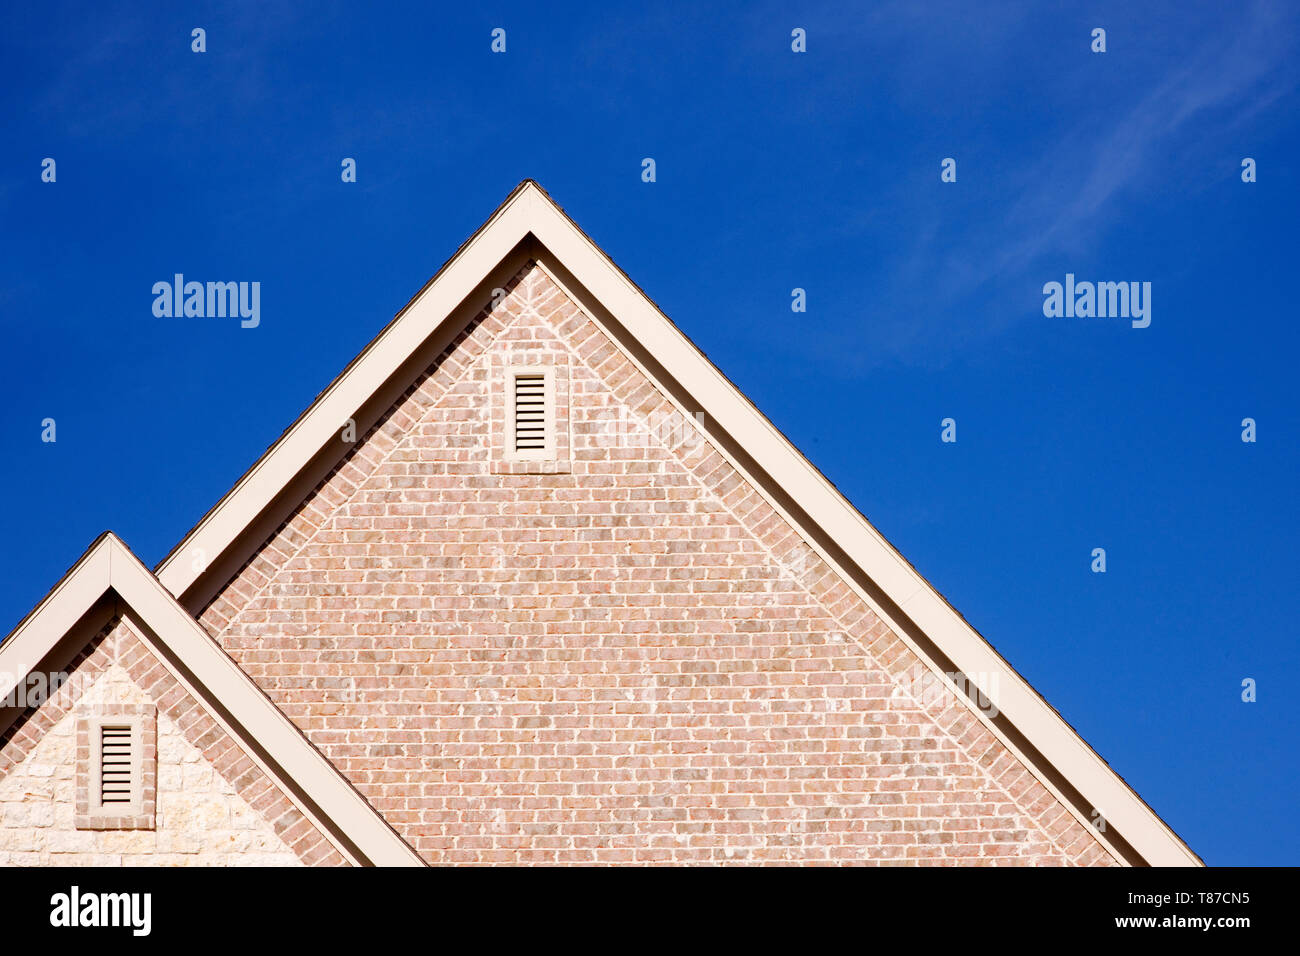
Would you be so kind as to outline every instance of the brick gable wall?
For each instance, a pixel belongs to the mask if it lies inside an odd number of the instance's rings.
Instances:
[[[990,863],[1114,865],[1108,852],[950,692],[917,691],[922,664],[855,594],[536,264],[527,265],[500,304],[482,313],[204,610],[201,622],[426,860],[435,863]],[[570,465],[561,474],[511,474],[500,468],[492,419],[502,386],[497,369],[519,361],[559,362],[566,372]]]
[[[0,737],[0,865],[343,865],[347,862],[142,643],[127,623],[119,619],[99,634],[66,669],[67,680],[49,699],[28,709]],[[78,780],[77,720],[101,708],[147,708],[156,714],[156,817],[152,829],[81,829],[76,824]]]

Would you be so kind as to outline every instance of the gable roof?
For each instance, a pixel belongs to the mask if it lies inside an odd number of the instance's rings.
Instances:
[[[130,610],[149,630],[138,635],[148,648],[208,710],[213,718],[278,785],[317,827],[355,864],[423,866],[423,861],[212,638],[114,534],[105,531],[30,614],[0,644],[0,675],[28,675],[108,596],[115,597],[115,611]]]
[[[999,714],[991,715],[971,704],[978,718],[1117,858],[1130,864],[1201,865],[1200,859],[1061,717],[687,338],[534,181],[526,180],[516,187],[498,209],[158,566],[158,580],[194,613],[199,610],[211,586],[250,541],[259,544],[277,503],[327,450],[341,426],[394,381],[416,352],[460,323],[463,305],[521,248],[526,248],[628,355],[689,416],[700,410],[709,438],[873,610],[959,698],[972,699],[971,690],[994,698]],[[953,681],[951,674],[970,675],[971,683]],[[1105,822],[1104,830],[1095,826],[1097,812]]]

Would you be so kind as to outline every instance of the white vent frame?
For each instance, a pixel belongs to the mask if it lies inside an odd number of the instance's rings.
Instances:
[[[558,455],[558,424],[556,410],[556,378],[554,365],[516,365],[506,366],[503,385],[505,394],[504,458],[508,461],[555,461]],[[542,412],[543,440],[541,447],[518,448],[517,443],[518,410],[516,404],[518,380],[522,378],[541,377],[544,396]]]

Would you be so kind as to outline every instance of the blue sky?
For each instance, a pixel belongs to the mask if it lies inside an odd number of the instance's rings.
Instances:
[[[1296,239],[1300,12],[1287,3],[1093,3],[653,4],[615,12],[603,4],[505,4],[448,12],[429,4],[46,4],[12,7],[0,46],[0,425],[7,461],[0,473],[0,632],[8,632],[103,529],[112,528],[150,565],[160,559],[523,178],[534,178],[1210,864],[1300,864],[1297,651]],[[151,286],[179,272],[196,279],[260,281],[262,323],[153,317]],[[1152,282],[1152,322],[1044,317],[1042,286],[1071,272],[1081,279]],[[940,183],[942,158],[957,159],[957,183]],[[358,182],[340,182],[342,158],[357,159]],[[1107,29],[1107,53],[1090,52],[1092,28]],[[507,30],[507,53],[489,51],[492,28]],[[940,420],[957,420],[957,443],[940,442]],[[807,289],[807,313],[791,313],[792,288]],[[790,51],[792,28],[807,30],[807,54]],[[207,53],[190,52],[192,28],[207,30]],[[1242,418],[1258,421],[1258,442],[1241,442]],[[1241,182],[1242,158],[1257,160],[1258,182]],[[1106,548],[1107,573],[1090,572],[1093,548]],[[657,182],[641,182],[642,158],[656,159]],[[41,442],[42,419],[56,419],[57,442]],[[1241,702],[1242,679],[1257,681],[1257,702]],[[43,158],[56,159],[57,182],[41,182]]]

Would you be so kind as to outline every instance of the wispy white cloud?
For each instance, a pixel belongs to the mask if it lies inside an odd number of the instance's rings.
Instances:
[[[1219,140],[1262,108],[1296,87],[1296,72],[1283,68],[1293,52],[1293,39],[1277,4],[1260,2],[1242,11],[1237,34],[1208,36],[1184,64],[1117,118],[1104,112],[1087,117],[1069,137],[1040,156],[1024,179],[1022,197],[1008,215],[1001,243],[991,275],[1022,271],[1050,253],[1086,248],[1125,213],[1119,200],[1125,191],[1156,176],[1174,173],[1170,156],[1178,156],[1176,175],[1186,177],[1208,140]],[[1059,184],[1062,180],[1082,183],[1063,203]],[[1189,142],[1184,133],[1192,120],[1203,122]]]
[[[1106,241],[1144,202],[1168,198],[1171,189],[1190,197],[1236,173],[1236,155],[1225,170],[1222,152],[1235,133],[1298,87],[1296,11],[1284,4],[1259,0],[1216,17],[1213,31],[1178,22],[1179,36],[1161,45],[1176,64],[1161,75],[1153,71],[1157,57],[1133,58],[1112,50],[1106,69],[1133,71],[1134,96],[1123,96],[1112,87],[1093,101],[1077,94],[1095,82],[1062,69],[1059,87],[1045,92],[1063,99],[1055,126],[1036,139],[1031,120],[1009,122],[1017,137],[997,160],[998,184],[975,187],[997,191],[982,208],[989,215],[954,220],[950,206],[935,206],[931,193],[918,193],[914,180],[905,177],[887,199],[894,216],[907,218],[907,232],[873,277],[866,342],[861,324],[806,344],[832,365],[857,367],[888,361],[942,365],[967,344],[1003,333],[1034,314],[1033,309],[990,307],[989,301],[1004,290],[1029,286],[1046,264],[1064,257],[1079,261],[1104,253]],[[949,9],[942,39],[927,33],[923,58],[933,61],[938,47],[980,59],[962,69],[997,73],[1007,86],[999,53],[962,39],[961,22],[983,12],[957,5]],[[886,4],[873,18],[876,30],[924,31],[908,10]],[[873,214],[850,224],[856,239],[887,226],[897,237],[904,233]],[[999,138],[1003,132],[975,122],[964,131]],[[1023,24],[1003,21],[1005,29],[1027,43]],[[899,301],[924,303],[916,309],[891,308]],[[1041,109],[1042,90],[1025,91]],[[970,165],[962,163],[962,189],[968,181]],[[999,207],[998,196],[1012,197]]]

